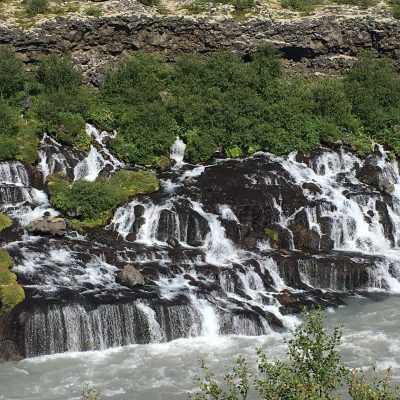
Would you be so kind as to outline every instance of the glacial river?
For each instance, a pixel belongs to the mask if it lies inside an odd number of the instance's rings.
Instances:
[[[187,399],[188,393],[194,389],[194,379],[199,370],[199,359],[204,358],[213,372],[224,372],[224,366],[232,363],[239,354],[245,355],[253,366],[256,360],[255,347],[262,347],[271,356],[282,358],[286,357],[286,349],[281,333],[270,336],[252,337],[235,336],[221,337],[203,337],[192,339],[182,339],[164,344],[134,345],[106,350],[80,353],[70,353],[32,358],[15,363],[0,363],[0,400],[69,400],[78,399],[86,382],[102,391],[102,399],[125,400],[179,400]],[[374,363],[379,371],[392,365],[394,379],[400,382],[400,297],[395,296],[378,301],[373,301],[361,298],[348,298],[348,306],[327,312],[327,327],[344,325],[343,339],[341,349],[344,361],[350,366],[362,365],[369,374]]]

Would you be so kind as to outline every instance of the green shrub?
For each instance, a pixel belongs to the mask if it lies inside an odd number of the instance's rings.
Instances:
[[[289,361],[270,360],[266,354],[261,349],[257,350],[258,359],[257,366],[257,372],[253,372],[244,358],[239,356],[234,366],[229,368],[222,378],[223,384],[219,383],[203,361],[201,365],[204,377],[196,379],[198,392],[189,397],[194,400],[243,400],[248,399],[281,400],[326,400],[341,399],[344,391],[348,393],[347,398],[355,400],[399,400],[400,393],[391,384],[390,372],[381,380],[375,379],[373,384],[368,383],[360,370],[355,369],[351,371],[347,370],[342,363],[338,349],[341,339],[341,329],[335,328],[330,336],[323,326],[323,316],[321,310],[311,313],[305,312],[303,315],[305,319],[304,324],[294,330],[292,339],[288,340],[288,351]]]
[[[43,14],[49,11],[49,1],[47,0],[25,0],[23,4],[24,4],[25,10],[29,17],[30,16],[34,16],[38,14]]]
[[[15,55],[10,51],[6,48],[0,47],[0,97],[7,99],[13,96],[18,92],[22,91],[24,87],[25,75],[22,62],[16,59]]]
[[[120,170],[110,178],[100,177],[95,182],[77,181],[70,183],[65,176],[57,174],[49,177],[49,188],[51,196],[50,199],[53,206],[67,213],[76,214],[80,216],[82,227],[94,227],[103,225],[110,217],[117,206],[123,202],[127,201],[130,197],[153,192],[159,190],[159,184],[157,178],[153,173],[145,171],[134,171]],[[79,221],[74,221],[75,226],[79,225]]]
[[[37,72],[37,79],[44,87],[46,91],[59,90],[59,89],[70,90],[77,89],[81,83],[82,77],[80,72],[76,70],[70,58],[65,56],[60,56],[56,54],[52,54],[52,55],[45,57],[40,61]]]
[[[281,0],[282,7],[305,13],[309,13],[313,11],[316,5],[321,3],[317,0]]]
[[[335,1],[339,4],[345,4],[355,6],[366,9],[370,7],[374,6],[379,2],[376,0],[337,0]]]
[[[18,152],[17,159],[31,164],[35,163],[38,159],[38,155],[37,148],[39,144],[38,131],[39,133],[39,125],[37,121],[33,120],[26,121],[28,122],[22,121],[20,123],[20,127],[17,136],[17,140]]]
[[[90,7],[86,9],[86,13],[88,16],[92,16],[98,18],[101,16],[102,12],[100,8],[99,7],[91,6]]]

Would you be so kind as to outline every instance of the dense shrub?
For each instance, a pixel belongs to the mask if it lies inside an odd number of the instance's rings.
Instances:
[[[46,91],[61,90],[59,89],[69,90],[73,90],[79,87],[82,78],[80,73],[75,68],[70,58],[64,56],[60,56],[56,54],[53,54],[42,59],[39,64],[37,72],[37,81],[43,85]]]
[[[248,399],[271,400],[326,400],[341,399],[345,389],[348,394],[347,398],[355,400],[400,400],[400,392],[391,385],[390,369],[382,380],[375,379],[372,384],[367,381],[361,371],[356,369],[350,371],[342,364],[338,348],[341,338],[341,331],[336,327],[330,336],[323,326],[323,317],[321,311],[311,313],[305,313],[305,323],[293,332],[293,338],[288,341],[288,349],[289,361],[270,360],[263,350],[257,350],[258,357],[257,372],[253,372],[244,358],[239,356],[234,366],[229,368],[222,378],[223,384],[219,383],[203,361],[201,365],[204,374],[203,378],[197,378],[199,392],[189,397],[194,400],[244,400]]]
[[[49,1],[47,0],[25,0],[23,4],[24,4],[25,10],[29,17],[30,16],[34,16],[38,14],[43,14],[49,11]]]
[[[8,50],[0,46],[0,97],[7,99],[14,95],[23,90],[24,86],[25,75],[22,62],[16,59],[15,55]]]
[[[284,8],[289,8],[293,10],[302,12],[306,13],[310,13],[314,8],[316,5],[321,3],[320,1],[316,0],[281,0],[281,3]]]

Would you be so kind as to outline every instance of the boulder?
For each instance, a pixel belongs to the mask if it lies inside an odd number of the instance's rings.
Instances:
[[[33,220],[29,222],[28,227],[28,231],[35,233],[49,234],[58,236],[66,234],[67,224],[66,219],[59,217],[48,216],[44,216]]]
[[[125,265],[121,271],[119,271],[116,277],[116,282],[123,286],[125,286],[131,288],[135,288],[138,286],[142,286],[145,284],[145,280],[143,276],[136,268],[131,265],[127,264],[128,265]]]

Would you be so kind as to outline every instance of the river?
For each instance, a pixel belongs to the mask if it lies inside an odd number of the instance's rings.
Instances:
[[[80,393],[86,382],[102,391],[102,399],[125,400],[182,400],[187,398],[187,394],[194,389],[194,379],[199,370],[199,359],[204,358],[211,370],[218,373],[224,371],[224,366],[231,364],[239,354],[244,355],[253,366],[256,360],[255,347],[262,347],[269,355],[281,358],[286,357],[286,348],[282,334],[276,334],[256,337],[242,336],[211,336],[176,340],[168,343],[124,346],[103,351],[75,352],[30,358],[14,363],[4,363],[0,365],[1,387],[0,400],[45,400],[49,399],[66,400],[80,399]],[[380,371],[392,365],[394,379],[400,382],[400,297],[395,296],[373,301],[360,297],[347,299],[348,306],[327,312],[326,324],[329,329],[340,324],[344,326],[341,352],[344,360],[349,367],[355,365],[362,366],[369,372],[374,363]]]

